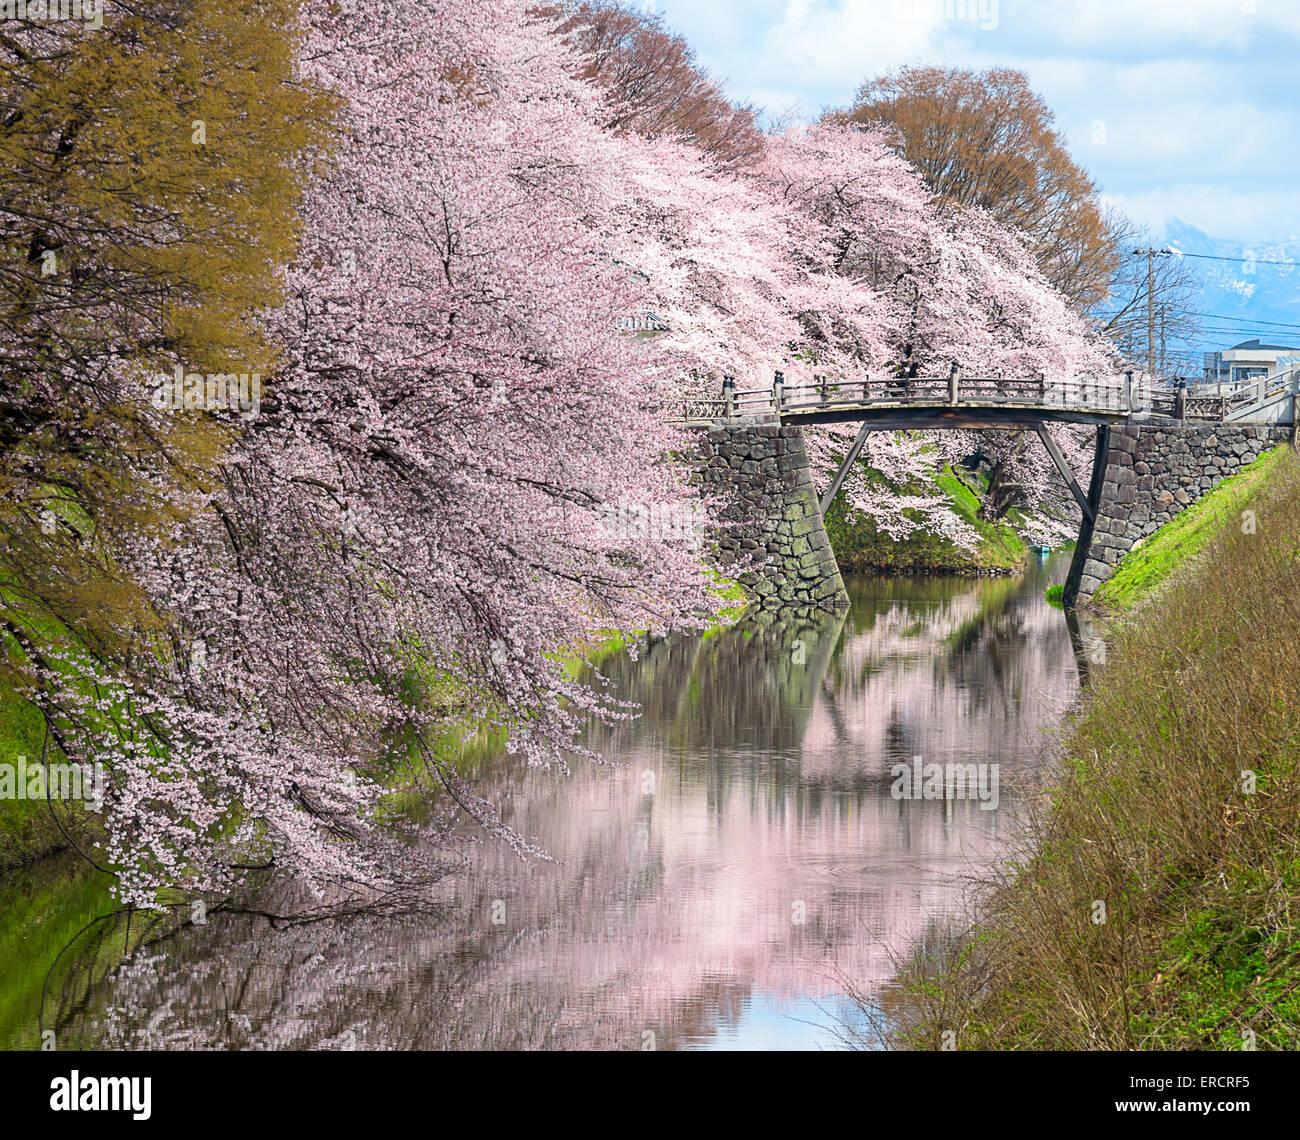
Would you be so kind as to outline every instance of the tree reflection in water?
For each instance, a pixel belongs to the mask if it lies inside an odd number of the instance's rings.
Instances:
[[[1057,561],[1014,581],[852,580],[853,607],[847,613],[753,618],[715,636],[672,638],[605,665],[612,687],[645,707],[639,720],[590,728],[590,741],[612,761],[561,777],[494,756],[482,765],[482,778],[509,823],[556,858],[554,862],[524,862],[490,844],[475,847],[465,871],[439,884],[429,912],[285,925],[249,913],[215,912],[204,927],[172,924],[132,936],[132,951],[112,969],[103,964],[124,919],[78,951],[80,981],[61,980],[46,1013],[58,1024],[60,1047],[185,1048],[619,1049],[838,1044],[873,1027],[843,1025],[850,989],[889,1020],[894,963],[961,910],[967,879],[995,858],[1021,792],[1037,783],[1044,743],[1077,693],[1078,671],[1064,615],[1044,602],[1044,585],[1064,575]],[[1003,779],[1000,809],[982,812],[974,801],[896,801],[890,795],[890,765],[918,756],[928,762],[999,763]],[[294,906],[288,887],[274,885],[251,905],[282,914]]]

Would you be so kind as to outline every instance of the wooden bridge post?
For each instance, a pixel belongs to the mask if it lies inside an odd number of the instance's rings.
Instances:
[[[821,400],[824,404],[828,398],[828,383],[825,374],[822,374],[817,380]]]
[[[1125,377],[1123,393],[1124,409],[1131,413],[1134,410],[1133,405],[1133,371],[1129,370],[1125,372]]]
[[[949,382],[949,403],[954,405],[958,403],[960,386],[960,368],[957,361],[953,361],[951,367]]]
[[[869,372],[864,375],[862,387],[862,397],[864,403],[870,403],[870,378]]]
[[[1046,372],[1039,372],[1039,401],[1040,405],[1045,405],[1047,392],[1046,376]]]
[[[1085,512],[1066,584],[1063,601],[1067,607],[1073,607],[1080,593],[1084,568],[1088,560],[1095,528],[1095,519],[1101,511],[1111,446],[1111,428],[1103,423],[1097,429],[1092,474],[1087,498],[1091,513]]]
[[[823,519],[849,473],[859,458],[867,437],[875,429],[868,419],[862,425],[853,443],[837,471],[828,489],[819,502],[819,510]]]
[[[736,401],[735,380],[734,376],[724,375],[723,381],[724,411],[725,418],[730,419],[736,418]]]
[[[778,370],[774,373],[773,394],[773,401],[776,418],[779,424],[782,415],[784,391],[784,375],[782,371]]]

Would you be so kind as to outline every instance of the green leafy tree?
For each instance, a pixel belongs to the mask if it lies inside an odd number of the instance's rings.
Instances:
[[[309,165],[303,157],[324,145],[334,105],[295,77],[298,20],[291,0],[165,0],[111,5],[99,30],[79,21],[7,21],[0,30],[0,611],[7,651],[0,664],[27,678],[55,644],[69,639],[106,657],[126,657],[138,632],[156,623],[127,571],[133,542],[163,536],[190,494],[200,495],[228,438],[219,416],[148,416],[148,386],[175,368],[205,373],[272,373],[276,355],[249,317],[279,299],[279,271],[297,248],[297,203]]]

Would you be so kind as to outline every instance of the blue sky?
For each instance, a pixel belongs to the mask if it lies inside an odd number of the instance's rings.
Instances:
[[[1001,64],[1022,69],[1051,106],[1075,156],[1099,182],[1108,200],[1161,234],[1171,217],[1258,252],[1258,256],[1300,234],[1300,0],[715,0],[649,0],[688,41],[734,99],[755,101],[771,113],[813,118],[825,107],[847,105],[862,80],[907,62],[932,62],[980,69]]]

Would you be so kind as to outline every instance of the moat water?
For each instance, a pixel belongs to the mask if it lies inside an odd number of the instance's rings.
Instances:
[[[1046,585],[1063,580],[1066,562],[1057,557],[1012,580],[850,578],[851,609],[836,616],[751,620],[712,636],[675,637],[604,665],[618,693],[643,704],[641,718],[613,727],[592,726],[588,739],[610,762],[560,776],[490,754],[478,776],[514,828],[538,841],[554,861],[524,862],[491,843],[472,845],[463,871],[447,880],[438,913],[397,919],[365,916],[280,928],[257,916],[227,914],[156,937],[126,930],[98,876],[66,857],[0,880],[0,1045],[36,1047],[46,1029],[60,1048],[786,1049],[876,1045],[896,1003],[896,964],[968,914],[973,884],[1005,850],[1022,795],[1038,786],[1052,735],[1076,696],[1080,679],[1065,616],[1043,599]],[[899,799],[895,765],[997,765],[996,808],[989,797]]]

